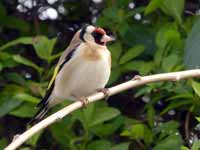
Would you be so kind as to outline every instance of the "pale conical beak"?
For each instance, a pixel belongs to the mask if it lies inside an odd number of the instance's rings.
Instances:
[[[105,34],[102,38],[101,41],[102,42],[106,43],[109,42],[114,41],[116,39],[113,37],[111,37]]]

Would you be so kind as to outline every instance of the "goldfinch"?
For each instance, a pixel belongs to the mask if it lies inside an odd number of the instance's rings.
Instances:
[[[67,49],[63,53],[60,58],[54,71],[52,78],[49,83],[48,88],[44,97],[37,105],[40,109],[35,116],[30,122],[34,122],[42,119],[51,107],[67,99],[72,100],[79,100],[83,97],[86,97],[93,93],[99,89],[102,89],[102,93],[104,88],[109,79],[110,74],[111,70],[111,56],[110,51],[106,48],[106,43],[114,40],[115,39],[107,35],[104,29],[90,25],[83,26],[83,28],[76,32],[69,45]]]

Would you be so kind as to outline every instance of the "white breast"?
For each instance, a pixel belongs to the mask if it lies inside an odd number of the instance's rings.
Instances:
[[[106,51],[101,54],[103,55],[102,59],[100,59],[96,61],[86,60],[82,57],[76,58],[72,61],[63,67],[65,67],[65,68],[61,70],[68,70],[66,71],[61,71],[56,79],[55,87],[54,89],[55,96],[61,99],[65,99],[76,96],[76,97],[87,96],[88,96],[93,93],[98,89],[100,88],[104,88],[109,79],[110,73],[110,63],[108,57],[110,57],[110,54],[108,50],[104,50]]]
[[[71,84],[73,88],[72,93],[70,94],[77,96],[87,96],[95,92],[98,88],[102,88],[105,87],[105,86],[108,81],[110,74],[110,69],[108,63],[102,60],[103,61],[95,62],[97,63],[91,62],[83,62],[81,65],[79,70],[76,70],[76,72],[74,72],[73,78]]]

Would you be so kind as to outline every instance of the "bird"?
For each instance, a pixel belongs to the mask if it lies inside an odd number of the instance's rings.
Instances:
[[[45,95],[37,105],[39,109],[38,111],[29,123],[31,124],[35,122],[41,121],[46,115],[50,108],[62,102],[67,99],[74,101],[80,100],[84,106],[86,103],[85,98],[90,95],[98,91],[100,91],[107,95],[107,91],[105,87],[109,79],[111,71],[111,54],[107,47],[107,43],[115,40],[114,37],[108,35],[103,28],[90,25],[85,25],[79,30],[75,33],[69,45],[60,57],[56,66],[52,77],[50,81]]]

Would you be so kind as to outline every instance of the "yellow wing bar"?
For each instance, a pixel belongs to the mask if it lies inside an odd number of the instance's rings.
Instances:
[[[49,89],[55,80],[56,77],[59,71],[60,66],[58,64],[54,70],[53,76],[52,77],[49,83],[48,88]]]

